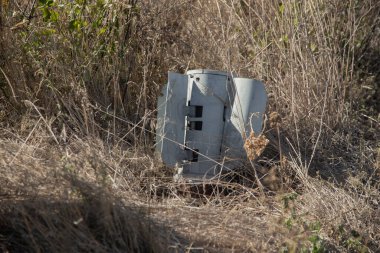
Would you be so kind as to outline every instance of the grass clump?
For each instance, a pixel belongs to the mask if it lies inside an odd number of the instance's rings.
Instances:
[[[342,1],[309,0],[305,1],[239,1],[235,0],[179,1],[62,0],[10,1],[2,0],[0,5],[0,183],[5,186],[0,190],[0,249],[14,251],[99,251],[164,252],[168,251],[241,252],[323,252],[327,251],[358,252],[379,252],[380,155],[379,142],[379,82],[380,4],[372,0]],[[198,187],[173,182],[171,169],[164,167],[153,155],[156,101],[168,71],[184,72],[196,68],[218,69],[262,80],[270,94],[261,147],[254,144],[259,140],[250,139],[246,142],[255,159],[220,181]]]

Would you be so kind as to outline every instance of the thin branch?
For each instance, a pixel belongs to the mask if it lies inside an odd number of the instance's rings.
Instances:
[[[13,98],[16,103],[17,103],[17,101],[15,93],[9,78],[8,77],[2,68],[0,66],[0,70],[5,78],[10,88],[12,95]]]

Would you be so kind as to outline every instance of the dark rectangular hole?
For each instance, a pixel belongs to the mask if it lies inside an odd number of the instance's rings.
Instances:
[[[202,121],[191,121],[190,124],[190,130],[202,130]]]
[[[198,154],[197,152],[199,152],[199,149],[194,149],[194,151],[192,153],[192,162],[197,162],[198,160],[199,155]]]
[[[195,117],[202,117],[203,111],[203,106],[195,106]]]
[[[187,124],[188,129],[191,130],[202,130],[202,121],[188,121]]]

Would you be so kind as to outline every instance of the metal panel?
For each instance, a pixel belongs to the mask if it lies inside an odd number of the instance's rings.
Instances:
[[[257,80],[242,78],[234,78],[234,84],[233,88],[234,92],[234,99],[231,112],[226,123],[226,130],[224,135],[223,150],[224,155],[232,161],[228,163],[230,165],[239,163],[239,159],[246,158],[246,153],[243,146],[246,138],[248,137],[252,129],[257,137],[262,131],[263,117],[266,108],[267,96],[264,84]]]
[[[169,72],[169,81],[162,91],[163,95],[159,98],[158,105],[157,144],[156,149],[161,155],[163,162],[170,167],[178,166],[180,175],[188,179],[198,179],[214,177],[224,169],[231,169],[239,165],[247,157],[243,146],[245,139],[250,133],[251,129],[258,135],[262,130],[262,117],[266,107],[267,97],[264,84],[259,81],[245,78],[233,78],[228,73],[204,69],[188,71],[186,75]]]
[[[209,173],[213,177],[216,172],[212,169],[218,169],[216,161],[220,161],[220,149],[223,136],[224,122],[224,109],[228,99],[227,91],[228,83],[228,78],[226,73],[214,71],[204,70],[196,71],[189,71],[190,76],[188,85],[187,102],[187,106],[202,106],[202,118],[187,117],[188,126],[185,132],[185,145],[192,150],[197,150],[200,154],[195,153],[197,160],[184,164],[183,169],[183,174],[191,174],[198,177],[202,177]],[[198,123],[198,129],[193,128],[193,122]]]
[[[188,76],[176,73],[170,72],[168,74],[168,84],[165,85],[162,90],[162,95],[158,100],[158,109],[156,150],[160,154],[163,161],[167,166],[172,167],[186,159],[186,155],[183,149],[183,142],[185,126],[184,116],[185,118],[184,107],[186,103],[187,90]]]
[[[256,136],[260,134],[262,130],[263,120],[263,115],[265,111],[266,107],[267,99],[267,95],[264,84],[258,80],[243,78],[234,78],[235,85],[236,89],[236,95],[239,99],[235,99],[233,111],[241,110],[242,115],[245,123],[244,127],[246,134],[249,135],[251,128],[255,133]]]

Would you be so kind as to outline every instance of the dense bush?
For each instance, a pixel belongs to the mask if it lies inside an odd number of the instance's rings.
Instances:
[[[145,164],[147,158],[150,162],[154,136],[156,102],[168,71],[185,72],[190,69],[204,68],[221,70],[263,80],[270,95],[264,134],[270,141],[263,154],[253,165],[243,169],[237,180],[243,192],[253,190],[258,178],[251,178],[250,171],[258,172],[265,189],[302,192],[302,199],[283,197],[294,204],[294,208],[284,207],[283,215],[291,215],[285,220],[291,243],[285,243],[287,248],[302,249],[306,245],[297,241],[300,235],[314,253],[334,245],[339,249],[354,250],[378,249],[375,224],[368,223],[376,213],[374,207],[379,199],[379,143],[380,23],[380,2],[372,0],[343,1],[337,0],[278,1],[224,0],[161,0],[157,1],[117,0],[20,0],[16,1],[2,0],[0,4],[0,120],[1,138],[22,139],[25,146],[33,138],[47,139],[66,152],[62,159],[69,159],[67,146],[80,139],[99,139],[104,142],[104,157],[90,157],[88,162],[103,160],[116,185],[139,193],[148,191],[147,180],[162,183],[167,182],[168,169],[163,174],[157,163]],[[304,232],[312,235],[308,238],[298,232],[300,226],[306,227]],[[117,184],[116,175],[124,178]],[[335,183],[319,181],[320,177]],[[135,156],[130,162],[125,156]],[[14,157],[22,152],[23,145]]]

